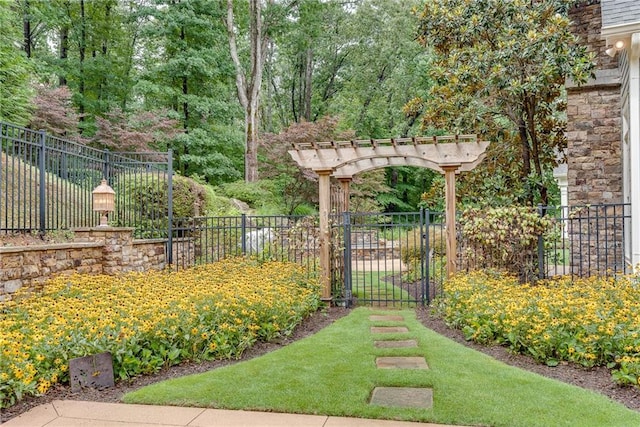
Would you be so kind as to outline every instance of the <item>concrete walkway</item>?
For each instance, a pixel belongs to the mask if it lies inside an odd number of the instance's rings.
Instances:
[[[313,415],[287,414],[195,408],[121,404],[84,401],[55,401],[35,408],[2,424],[2,427],[159,427],[167,426],[230,427],[398,427],[446,427],[436,424],[366,419]]]

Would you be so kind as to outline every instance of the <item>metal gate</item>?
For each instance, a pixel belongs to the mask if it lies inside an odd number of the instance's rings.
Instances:
[[[363,305],[405,307],[428,304],[433,298],[441,292],[443,279],[446,273],[444,215],[423,210],[419,212],[403,213],[345,213],[333,218],[332,237],[332,269],[333,273],[332,282],[334,299],[346,305]]]

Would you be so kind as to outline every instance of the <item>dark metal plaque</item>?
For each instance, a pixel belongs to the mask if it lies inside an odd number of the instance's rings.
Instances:
[[[69,368],[71,388],[72,392],[76,392],[86,387],[93,388],[114,387],[114,379],[112,359],[111,353],[106,352],[104,353],[71,359],[69,362]]]

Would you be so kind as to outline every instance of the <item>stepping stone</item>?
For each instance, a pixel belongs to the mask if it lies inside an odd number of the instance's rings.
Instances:
[[[370,329],[371,333],[377,334],[380,333],[404,333],[408,332],[408,327],[397,326],[395,327],[371,327]]]
[[[370,321],[404,321],[404,317],[399,315],[372,315],[368,317]]]
[[[424,408],[428,409],[433,407],[433,390],[428,388],[394,387],[375,387],[370,400],[371,405],[390,407],[419,408]]]
[[[417,340],[387,340],[385,341],[375,341],[374,344],[376,348],[412,348],[417,347]]]
[[[428,369],[428,366],[424,358],[425,357],[376,357],[376,367],[383,369]]]

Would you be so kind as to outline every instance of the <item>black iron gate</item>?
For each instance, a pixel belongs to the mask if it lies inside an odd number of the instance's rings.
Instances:
[[[334,273],[332,278],[333,294],[336,301],[349,305],[366,305],[402,307],[428,304],[441,290],[441,284],[446,273],[444,221],[444,215],[423,210],[419,212],[405,213],[347,213],[334,217],[332,231],[332,269]]]

